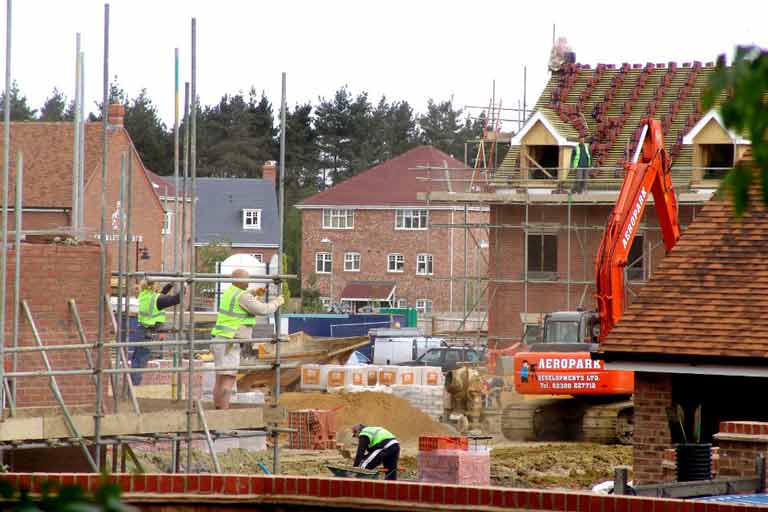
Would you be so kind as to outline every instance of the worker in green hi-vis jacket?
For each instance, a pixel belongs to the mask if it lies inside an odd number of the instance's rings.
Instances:
[[[400,451],[399,442],[393,434],[382,427],[374,427],[357,424],[352,427],[352,435],[359,438],[358,448],[354,462],[354,466],[364,469],[374,469],[381,463],[387,471],[385,479],[390,480],[397,480],[397,470]]]

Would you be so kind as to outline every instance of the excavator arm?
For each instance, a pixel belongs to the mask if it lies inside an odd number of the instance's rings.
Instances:
[[[664,146],[661,123],[656,120],[643,120],[641,136],[632,162],[625,164],[626,175],[613,211],[609,217],[595,262],[596,294],[600,327],[597,341],[602,341],[623,315],[625,290],[624,269],[643,214],[651,195],[654,200],[666,250],[670,252],[680,238],[677,203],[671,179],[669,156]]]

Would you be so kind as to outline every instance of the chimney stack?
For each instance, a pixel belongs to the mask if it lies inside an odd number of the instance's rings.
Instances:
[[[113,103],[108,106],[107,116],[108,114],[108,124],[112,126],[119,127],[123,127],[124,125],[125,107],[121,104],[117,103]]]
[[[262,173],[262,178],[265,180],[271,181],[273,184],[276,183],[277,171],[276,161],[267,161],[263,164]]]

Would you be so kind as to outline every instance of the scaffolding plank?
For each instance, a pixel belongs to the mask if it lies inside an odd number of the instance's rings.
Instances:
[[[102,417],[102,436],[151,434],[160,433],[187,432],[187,419],[185,410],[167,410],[139,414],[129,413],[109,414]],[[68,438],[71,434],[62,415],[30,418],[9,418],[0,425],[0,441],[26,440]],[[225,410],[211,410],[206,412],[209,429],[214,430],[228,430],[262,428],[266,426],[264,411],[262,407],[251,407]],[[94,436],[92,415],[74,415],[72,419],[81,437],[90,437]],[[203,427],[198,418],[192,417],[192,431],[202,431]]]

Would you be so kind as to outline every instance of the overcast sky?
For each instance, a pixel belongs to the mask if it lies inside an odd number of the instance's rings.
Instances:
[[[566,36],[581,63],[713,61],[720,52],[732,56],[734,45],[752,43],[768,47],[768,2],[757,0],[720,3],[665,0],[638,2],[600,1],[559,2],[390,0],[386,2],[356,1],[114,0],[110,3],[110,78],[117,75],[121,85],[131,97],[145,87],[167,124],[173,124],[173,48],[180,47],[182,83],[190,77],[190,19],[198,18],[198,91],[204,104],[215,103],[224,93],[246,91],[252,86],[265,91],[278,111],[281,72],[287,72],[289,105],[330,95],[345,83],[355,93],[366,90],[375,101],[380,95],[409,101],[417,111],[423,111],[428,98],[443,100],[453,97],[455,106],[488,104],[495,79],[497,97],[506,106],[516,106],[523,93],[523,66],[527,66],[528,105],[535,102],[548,77],[547,65],[554,23],[558,36]],[[38,108],[56,85],[70,98],[75,87],[75,33],[81,32],[86,59],[86,105],[92,110],[102,95],[103,59],[103,0],[15,0],[13,10],[12,75],[34,108]],[[0,22],[5,40],[5,16]]]

